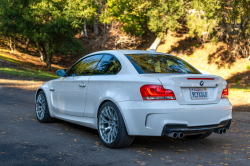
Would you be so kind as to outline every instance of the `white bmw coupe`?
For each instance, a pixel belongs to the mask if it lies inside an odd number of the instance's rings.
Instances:
[[[116,148],[129,146],[133,141],[135,136],[168,136],[174,138],[180,138],[201,139],[207,137],[213,133],[223,134],[230,127],[232,118],[232,106],[228,99],[228,91],[227,82],[219,76],[206,74],[203,74],[191,65],[178,57],[162,53],[150,51],[130,50],[110,50],[92,53],[78,60],[70,69],[62,69],[57,71],[57,74],[60,78],[44,83],[37,91],[35,96],[36,102],[35,110],[38,121],[43,123],[50,122],[55,118],[60,119],[98,130],[99,135],[104,145],[110,148]]]

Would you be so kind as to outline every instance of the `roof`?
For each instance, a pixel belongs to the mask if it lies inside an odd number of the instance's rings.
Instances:
[[[161,52],[156,52],[141,50],[102,50],[104,51],[99,51],[94,53],[108,53],[106,52],[113,53],[111,52],[115,53],[128,54],[148,54],[152,53],[150,54],[155,53],[159,53]],[[163,54],[162,52],[161,54]]]

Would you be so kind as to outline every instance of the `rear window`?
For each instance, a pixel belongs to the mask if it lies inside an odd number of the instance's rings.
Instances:
[[[136,69],[137,70],[139,74],[156,73],[172,73],[191,74],[201,74],[199,71],[189,64],[183,60],[177,57],[168,55],[158,54],[127,54],[126,56]]]

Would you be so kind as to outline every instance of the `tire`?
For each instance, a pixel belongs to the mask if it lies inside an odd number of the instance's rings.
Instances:
[[[187,139],[203,139],[211,135],[213,133],[211,132],[207,132],[204,134],[200,134],[194,135],[186,136]]]
[[[48,107],[48,105],[45,93],[42,91],[41,91],[37,94],[36,101],[35,110],[37,119],[39,122],[44,123],[52,122],[53,120],[53,119],[50,115]]]
[[[135,137],[133,136],[129,136],[127,132],[126,127],[121,114],[118,108],[114,103],[110,102],[107,102],[103,104],[98,113],[98,132],[101,139],[104,145],[109,148],[118,148],[127,147],[132,144],[133,141]]]

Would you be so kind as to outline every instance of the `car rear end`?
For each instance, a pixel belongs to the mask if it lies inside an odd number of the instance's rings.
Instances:
[[[119,106],[121,107],[129,135],[141,135],[156,136],[167,135],[171,137],[179,137],[181,138],[186,135],[198,134],[207,133],[205,132],[225,133],[230,126],[232,117],[232,106],[228,99],[228,90],[226,81],[221,77],[213,75],[203,75],[196,69],[186,62],[173,56],[163,54],[157,55],[151,53],[147,55],[127,55],[128,59],[139,73],[138,78],[154,78],[158,80],[160,84],[158,85],[142,85],[138,92],[141,96],[141,100],[119,102]]]

